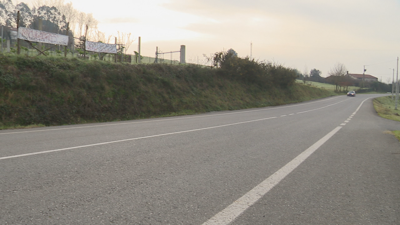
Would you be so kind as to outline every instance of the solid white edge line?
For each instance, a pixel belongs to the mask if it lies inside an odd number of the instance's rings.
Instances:
[[[269,118],[265,118],[240,122],[222,125],[203,128],[194,129],[174,132],[161,134],[146,136],[127,139],[98,143],[85,145],[78,146],[65,148],[50,150],[43,151],[24,154],[9,156],[4,157],[0,157],[0,160],[10,159],[36,155],[64,151],[76,149],[83,148],[98,146],[111,144],[138,140],[151,138],[165,136],[177,134],[187,133],[191,132],[200,131],[219,128],[237,125],[255,122],[267,120],[271,119],[275,119],[278,117],[267,117]]]
[[[341,126],[338,126],[299,155],[265,180],[244,195],[226,208],[204,223],[202,225],[227,225],[233,221],[246,210],[261,198],[295,169],[328,140],[342,128]]]
[[[178,132],[175,132],[163,134],[148,136],[135,138],[119,140],[107,142],[91,144],[87,145],[78,146],[65,148],[50,150],[43,151],[30,153],[16,155],[10,156],[0,157],[0,160],[10,159],[36,155],[50,153],[63,151],[76,149],[90,147],[98,146],[116,143],[136,140],[163,136],[175,134],[191,132],[203,130],[216,128],[235,125],[253,122],[276,118],[278,117],[268,117],[270,118],[266,118],[255,120],[247,121],[236,123],[218,126],[216,126],[205,128],[196,129]],[[359,109],[364,102],[370,98],[366,98],[361,104],[353,114],[355,114]],[[330,105],[327,105],[329,106],[337,104],[344,101],[341,101]],[[321,109],[327,107],[327,106],[326,106],[319,108],[313,110]]]
[[[256,202],[271,190],[275,186],[294,170],[312,154],[342,128],[342,126],[338,126],[299,155],[265,180],[241,197],[233,203],[217,214],[204,223],[202,225],[227,225],[232,222],[245,211]],[[362,101],[358,107],[352,115],[355,115],[360,109],[364,102],[371,98],[368,98]]]
[[[131,124],[146,123],[163,121],[174,120],[181,120],[187,118],[187,116],[192,116],[199,118],[214,116],[222,116],[234,114],[250,113],[253,112],[272,110],[277,109],[272,107],[286,108],[298,106],[299,104],[304,105],[312,104],[313,103],[327,101],[336,98],[341,97],[339,96],[336,97],[304,103],[296,103],[292,105],[270,106],[265,107],[260,109],[244,109],[239,111],[222,113],[218,114],[206,115],[186,115],[186,116],[177,118],[177,117],[172,118],[154,119],[143,121],[138,120],[134,120],[129,122],[125,122],[111,123],[103,124],[89,125],[69,127],[52,128],[41,130],[16,131],[3,133],[0,132],[0,135],[21,134],[27,133],[46,132],[52,131],[69,130],[89,128],[105,127],[109,126],[126,125]]]

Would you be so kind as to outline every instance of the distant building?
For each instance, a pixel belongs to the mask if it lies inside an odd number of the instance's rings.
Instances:
[[[349,77],[356,80],[361,81],[364,79],[364,81],[369,82],[373,82],[378,81],[378,78],[371,75],[365,74],[366,75],[360,74],[348,74]]]

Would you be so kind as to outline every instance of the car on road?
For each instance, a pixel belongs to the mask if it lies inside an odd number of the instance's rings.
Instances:
[[[355,91],[349,91],[347,94],[347,96],[355,97],[356,95]]]

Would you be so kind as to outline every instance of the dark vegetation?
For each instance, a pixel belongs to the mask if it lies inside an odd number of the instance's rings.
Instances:
[[[84,60],[46,57],[35,57],[0,55],[0,128],[8,128],[35,124],[54,125],[123,120],[142,118],[188,114],[222,110],[229,110],[285,104],[329,96],[330,92],[294,83],[296,76],[295,71],[281,66],[268,63],[261,63],[245,58],[232,57],[223,52],[221,60],[214,61],[218,68],[213,68],[191,65],[141,64],[137,65],[109,63],[100,61],[88,61]]]
[[[337,63],[332,69],[329,73],[329,75],[327,78],[321,77],[321,71],[316,69],[312,69],[309,73],[302,74],[298,71],[296,71],[297,75],[297,79],[301,79],[305,85],[309,81],[324,83],[335,85],[335,93],[345,93],[349,91],[349,88],[355,89],[356,93],[380,92],[384,93],[391,92],[392,88],[392,84],[387,84],[377,81],[372,81],[374,82],[368,81],[363,82],[360,80],[351,78],[348,73],[346,68],[343,64]]]

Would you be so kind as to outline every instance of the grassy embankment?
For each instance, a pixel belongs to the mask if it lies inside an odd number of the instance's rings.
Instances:
[[[399,110],[395,110],[395,103],[391,96],[386,96],[384,97],[376,98],[373,102],[375,110],[377,111],[378,115],[384,118],[397,121],[400,121],[400,106],[398,106]],[[335,88],[335,86],[331,84],[322,83],[316,82],[308,81],[307,80],[306,85],[313,87],[315,87],[325,89],[333,92]],[[392,131],[392,132],[400,141],[400,131]],[[350,86],[348,90],[357,90],[359,87]],[[295,81],[298,83],[303,83],[303,81],[299,80]],[[369,94],[373,93],[377,93],[375,92],[368,92]]]
[[[311,81],[306,81],[306,85],[313,87],[324,89],[333,92],[331,93],[335,93],[335,85],[330,84],[326,83],[323,83]],[[360,88],[355,86],[354,86],[350,86],[349,85],[348,90],[357,90]],[[296,80],[297,84],[298,83],[304,84],[303,80]]]
[[[398,121],[400,122],[400,105],[396,111],[395,106],[395,100],[390,96],[385,96],[383,97],[375,98],[373,101],[374,107],[378,114],[380,116],[387,119]],[[392,132],[399,140],[400,142],[400,131],[392,131]]]
[[[329,91],[298,84],[282,87],[271,84],[267,85],[261,82],[248,82],[228,76],[217,69],[208,68],[192,65],[185,66],[152,64],[142,65],[117,64],[98,61],[84,61],[76,59],[53,58],[49,57],[37,58],[0,55],[0,129],[36,126],[43,126],[126,120],[155,117],[201,113],[213,111],[242,109],[278,105],[298,102],[325,97],[333,95]],[[286,69],[271,67],[274,79],[279,78]]]

